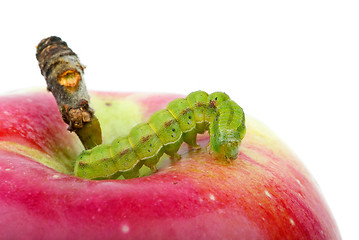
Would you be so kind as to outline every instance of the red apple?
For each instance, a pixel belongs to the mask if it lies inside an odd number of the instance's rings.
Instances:
[[[213,158],[207,152],[208,135],[199,135],[199,141],[203,150],[196,151],[183,144],[180,150],[181,160],[169,166],[164,164],[157,173],[141,178],[126,180],[87,180],[72,176],[73,164],[82,147],[76,135],[67,131],[51,94],[41,91],[0,97],[0,239],[224,239],[340,239],[337,226],[314,180],[292,152],[271,132],[256,120],[247,116],[247,133],[241,146],[238,159],[230,163],[224,163]],[[166,106],[168,102],[178,96],[170,95],[94,93],[92,99],[93,106],[102,125],[105,142],[109,142],[118,135],[127,133],[135,123],[146,120],[151,113]]]

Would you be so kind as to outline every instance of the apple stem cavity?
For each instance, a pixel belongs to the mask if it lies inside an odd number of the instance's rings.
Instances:
[[[55,98],[63,119],[68,126],[69,132],[75,132],[80,139],[85,149],[90,149],[102,143],[102,137],[100,124],[97,118],[94,114],[94,110],[89,105],[90,96],[87,91],[83,76],[84,72],[85,66],[81,64],[78,57],[68,46],[66,42],[55,36],[51,36],[40,41],[37,47],[36,57],[38,61],[41,72],[47,83],[47,89],[52,93]]]

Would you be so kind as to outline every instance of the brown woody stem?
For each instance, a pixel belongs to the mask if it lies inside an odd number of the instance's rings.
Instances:
[[[86,150],[102,143],[102,138],[100,124],[89,104],[90,99],[83,77],[85,67],[81,64],[77,56],[67,45],[61,38],[55,36],[51,36],[40,41],[37,47],[36,57],[42,74],[45,78],[47,83],[47,89],[52,92],[56,100],[64,122],[68,124],[68,130],[73,131],[77,134]]]

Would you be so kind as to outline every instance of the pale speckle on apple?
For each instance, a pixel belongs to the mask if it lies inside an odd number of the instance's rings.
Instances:
[[[55,179],[57,179],[61,176],[55,174],[56,175],[51,176]]]
[[[295,226],[295,223],[293,219],[291,218],[289,218],[289,220],[291,224],[291,225]]]
[[[296,179],[296,181],[301,187],[302,185],[299,179]]]
[[[210,200],[215,201],[216,199],[214,195],[212,194],[210,194],[209,197]]]
[[[3,114],[9,116],[11,114],[7,111],[3,111]]]
[[[10,168],[6,168],[5,171],[11,171],[11,169]]]
[[[272,196],[266,189],[264,192],[267,197],[272,198]]]
[[[123,233],[128,233],[130,229],[128,225],[123,225],[121,230],[122,230]]]

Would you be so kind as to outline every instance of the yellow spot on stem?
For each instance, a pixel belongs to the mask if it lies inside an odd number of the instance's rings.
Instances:
[[[67,91],[69,92],[73,92],[77,90],[81,79],[81,75],[78,71],[74,70],[67,70],[59,76],[58,77],[58,81],[60,85],[64,86]]]

